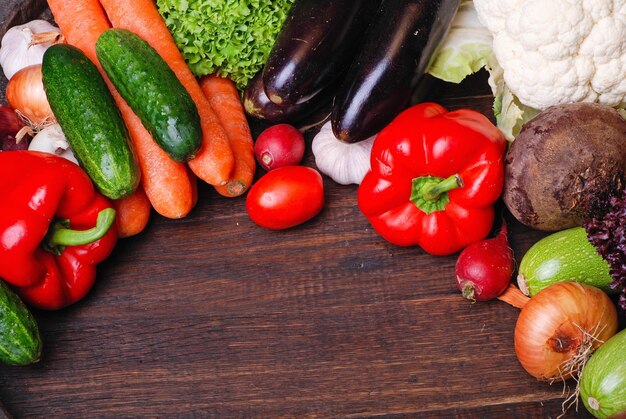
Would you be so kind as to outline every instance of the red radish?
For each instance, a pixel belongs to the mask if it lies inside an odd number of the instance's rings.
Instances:
[[[479,241],[469,245],[460,253],[455,266],[455,275],[457,284],[464,297],[473,301],[484,301],[496,298],[507,289],[514,269],[514,261],[513,252],[508,243],[506,223],[503,219],[501,230],[496,237]]]
[[[278,124],[265,129],[258,137],[254,146],[255,156],[259,164],[266,170],[271,170],[279,167],[297,165],[301,162],[304,154],[305,146],[303,135],[294,127],[288,124]]]

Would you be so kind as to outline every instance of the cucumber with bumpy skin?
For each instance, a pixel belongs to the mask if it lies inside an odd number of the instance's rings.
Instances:
[[[0,281],[0,360],[5,363],[13,365],[27,365],[36,362],[40,359],[42,348],[42,343],[37,323],[31,313],[16,294],[2,281]]]
[[[118,199],[129,195],[137,188],[140,178],[138,161],[125,124],[112,96],[98,69],[78,48],[65,44],[56,44],[47,49],[44,55],[42,65],[43,83],[50,106],[68,141],[77,159],[88,174],[100,192],[111,199]]]
[[[103,68],[124,99],[141,120],[144,126],[152,135],[156,143],[175,161],[186,161],[194,157],[200,148],[202,140],[202,129],[197,108],[192,98],[171,69],[154,48],[135,33],[122,29],[109,29],[101,34],[96,44],[96,53]]]
[[[609,273],[610,267],[604,258],[598,253],[593,245],[588,241],[585,229],[581,227],[575,227],[557,232],[545,237],[533,245],[522,258],[519,268],[518,283],[519,288],[527,295],[533,296],[541,290],[557,282],[574,281],[597,287],[607,292],[615,292],[609,288],[612,278]]]

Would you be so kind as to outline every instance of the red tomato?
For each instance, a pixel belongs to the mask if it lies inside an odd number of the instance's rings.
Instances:
[[[249,190],[246,201],[246,208],[249,216],[255,223],[263,227],[276,230],[286,229],[300,224],[312,218],[320,212],[324,203],[324,193],[322,177],[315,169],[303,166],[283,166],[268,172],[263,176]]]

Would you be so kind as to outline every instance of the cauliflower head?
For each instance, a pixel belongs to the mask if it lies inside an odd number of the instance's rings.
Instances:
[[[498,62],[502,68],[504,81],[514,95],[525,105],[542,110],[552,105],[573,102],[597,102],[614,107],[624,107],[626,103],[626,0],[473,0],[481,23],[493,34],[493,51]]]

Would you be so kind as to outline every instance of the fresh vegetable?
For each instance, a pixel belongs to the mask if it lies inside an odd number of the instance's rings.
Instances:
[[[314,169],[303,166],[284,166],[268,172],[255,183],[248,193],[246,201],[246,210],[252,221],[261,226],[269,229],[278,230],[287,229],[303,223],[315,217],[321,210],[324,204],[324,192],[322,176]]]
[[[28,365],[36,362],[40,360],[42,349],[42,341],[37,323],[31,312],[27,308],[21,300],[3,281],[0,281],[0,361],[13,365]]]
[[[483,68],[487,69],[489,73],[489,84],[495,97],[493,108],[497,126],[509,141],[514,140],[523,125],[539,113],[539,111],[523,104],[519,100],[510,90],[503,78],[503,71],[497,61],[493,52],[493,37],[487,28],[483,26],[478,17],[473,0],[463,0],[456,15],[452,22],[450,31],[438,48],[428,68],[428,73],[447,82],[460,83],[465,77],[478,71]]]
[[[504,219],[499,233],[496,237],[475,242],[466,247],[460,254],[455,265],[455,276],[457,284],[464,298],[474,301],[485,301],[493,299],[499,296],[508,288],[515,266],[515,262],[513,252],[508,243],[507,226]]]
[[[127,197],[112,201],[113,206],[116,211],[116,222],[119,238],[127,238],[138,234],[144,230],[149,220],[151,209],[151,205],[149,200],[143,189],[140,185],[135,192]]]
[[[192,99],[173,72],[157,52],[146,42],[132,32],[122,29],[109,29],[102,34],[95,45],[99,61],[118,91],[151,133],[155,141],[176,161],[186,161],[194,157],[199,150],[202,140],[202,133],[198,111]]]
[[[16,113],[15,110],[8,106],[0,105],[0,151],[23,150],[28,148],[28,140],[19,135],[24,125],[23,121],[19,117]]]
[[[28,147],[28,150],[35,151],[39,151],[54,154],[64,158],[76,164],[79,164],[73,153],[69,144],[59,124],[55,123],[44,128],[33,137]]]
[[[600,255],[609,263],[610,268],[609,272],[614,281],[610,284],[610,289],[616,292],[620,293],[619,301],[619,305],[622,311],[626,313],[626,229],[624,224],[624,220],[626,215],[626,189],[623,189],[618,192],[609,198],[601,213],[588,220],[585,220],[584,225],[589,240],[594,246]]]
[[[624,46],[624,3],[611,0],[598,0],[591,2],[580,0],[554,0],[549,3],[521,0],[502,1],[498,0],[474,0],[479,18],[492,34],[494,54],[503,71],[503,79],[514,95],[525,105],[542,110],[554,105],[575,102],[597,102],[610,106],[626,106],[626,50]]]
[[[585,406],[596,418],[622,417],[626,412],[626,330],[622,330],[599,347],[583,368],[579,384],[581,398]]]
[[[0,277],[12,285],[26,303],[44,309],[58,309],[74,303],[83,298],[94,284],[97,264],[107,258],[117,242],[117,230],[114,223],[115,213],[108,199],[96,192],[87,174],[78,166],[60,157],[51,154],[29,151],[16,151],[8,153],[0,153],[0,188],[2,195],[0,202]]]
[[[38,128],[55,122],[55,118],[49,104],[44,88],[42,78],[42,64],[35,64],[23,68],[15,73],[7,84],[6,93],[6,97],[8,104],[28,120],[30,124]]]
[[[430,254],[443,255],[455,253],[471,243],[485,238],[491,229],[494,217],[494,204],[500,195],[504,179],[504,156],[506,141],[501,133],[484,115],[466,108],[450,112],[436,103],[422,103],[404,111],[379,133],[374,142],[370,158],[371,170],[365,176],[358,190],[358,205],[376,231],[393,244],[404,246],[419,245]]]
[[[343,185],[354,184],[360,184],[364,176],[370,169],[370,155],[375,136],[360,142],[351,144],[338,140],[332,131],[331,122],[326,122],[315,136],[312,142],[312,150],[315,157],[315,162],[317,167],[320,172],[328,176],[336,182]]]
[[[196,180],[190,173],[185,164],[173,161],[154,141],[139,119],[115,89],[102,69],[99,68],[105,79],[125,122],[137,152],[141,174],[141,183],[153,207],[160,215],[170,218],[182,218],[190,212],[195,203]],[[102,33],[110,28],[110,24],[98,0],[84,0],[69,7],[65,0],[48,0],[48,4],[68,43],[79,48],[99,67],[95,48],[97,40]]]
[[[226,185],[215,186],[216,191],[226,197],[236,197],[242,195],[248,190],[252,183],[256,169],[252,136],[236,85],[229,79],[213,75],[208,75],[200,78],[200,86],[210,105],[216,113],[220,123],[225,129],[235,159],[234,168]]]
[[[139,182],[140,174],[134,148],[131,144],[127,129],[111,95],[97,68],[78,48],[65,44],[58,44],[49,48],[44,55],[42,67],[44,87],[51,107],[77,159],[102,193],[109,198],[116,199],[130,195],[136,188]]]
[[[14,26],[7,30],[2,39],[0,46],[0,65],[7,79],[11,79],[16,72],[25,67],[36,64],[41,64],[44,52],[51,45],[63,41],[63,37],[59,29],[45,20],[37,19],[21,25]]]
[[[427,70],[429,74],[439,79],[453,83],[460,83],[468,76],[493,63],[494,59],[492,46],[493,40],[490,32],[480,22],[472,0],[462,0],[458,10],[453,19],[448,33],[439,46]]]
[[[547,7],[543,3],[520,0],[505,2],[490,0],[462,1],[460,9],[453,22],[450,32],[438,50],[429,68],[429,73],[444,80],[458,83],[466,76],[484,67],[490,72],[489,82],[494,95],[494,112],[498,126],[509,140],[514,140],[522,127],[542,110],[552,105],[580,101],[595,101],[620,108],[625,106],[624,66],[619,64],[624,56],[621,33],[623,26],[619,6],[609,0],[588,3],[578,0],[572,2],[563,0],[555,1]],[[540,80],[536,78],[538,68],[542,69]]]
[[[503,196],[506,206],[519,221],[532,228],[547,231],[556,231],[582,225],[582,221],[604,204],[609,196],[620,189],[626,179],[626,121],[617,111],[604,105],[589,103],[574,103],[550,107],[526,124],[509,149],[506,159],[506,182]]]
[[[249,80],[262,68],[291,7],[293,0],[260,0],[253,3],[241,0],[235,0],[227,2],[207,2],[200,0],[193,0],[182,3],[176,0],[158,0],[156,3],[167,25],[194,74],[198,76],[213,74],[229,78],[235,82],[241,91]]]
[[[596,250],[594,246],[588,241],[585,229],[581,227],[574,227],[547,236],[535,243],[524,255],[520,263],[517,281],[519,288],[524,294],[533,296],[543,289],[557,282],[574,281],[597,287],[607,292],[611,291],[609,286],[613,280],[609,273],[610,268],[608,264]]]
[[[368,138],[382,129],[402,110],[408,105],[413,90],[424,73],[432,55],[447,31],[459,5],[459,0],[416,0],[398,3],[386,1],[382,2],[356,58],[353,62],[336,96],[331,117],[333,132],[338,139],[351,143],[360,141]]]
[[[520,363],[528,373],[539,380],[559,381],[578,376],[589,356],[598,346],[616,333],[618,325],[617,313],[614,305],[605,293],[594,287],[574,282],[561,282],[552,285],[539,292],[526,303],[521,311],[515,327],[514,338],[515,351]]]
[[[197,108],[201,122],[203,138],[201,147],[197,155],[189,162],[189,166],[197,177],[212,185],[226,185],[234,165],[234,156],[227,135],[202,91],[197,80],[189,68],[152,0],[135,0],[131,2],[119,0],[100,0],[108,18],[114,27],[125,29],[135,33],[148,42],[168,64],[192,98]]]
[[[517,286],[510,282],[508,286],[504,292],[500,294],[497,298],[498,300],[503,301],[509,304],[514,307],[521,309],[527,304],[530,298],[522,293]]]
[[[334,93],[333,87],[324,90],[316,95],[308,101],[298,104],[286,106],[277,105],[268,98],[265,92],[262,79],[262,73],[260,70],[248,83],[243,93],[243,102],[246,113],[251,117],[271,123],[287,123],[296,124],[332,101]]]
[[[254,148],[255,156],[260,166],[267,170],[272,170],[279,167],[286,166],[299,165],[304,155],[305,147],[304,137],[301,132],[291,125],[287,124],[278,124],[269,127],[262,131],[255,141]]]
[[[306,102],[331,84],[345,72],[359,48],[361,39],[377,10],[381,0],[371,0],[348,2],[333,0],[298,0],[293,4],[265,64],[263,72],[263,83],[265,92],[270,100],[278,105],[285,106]]]

